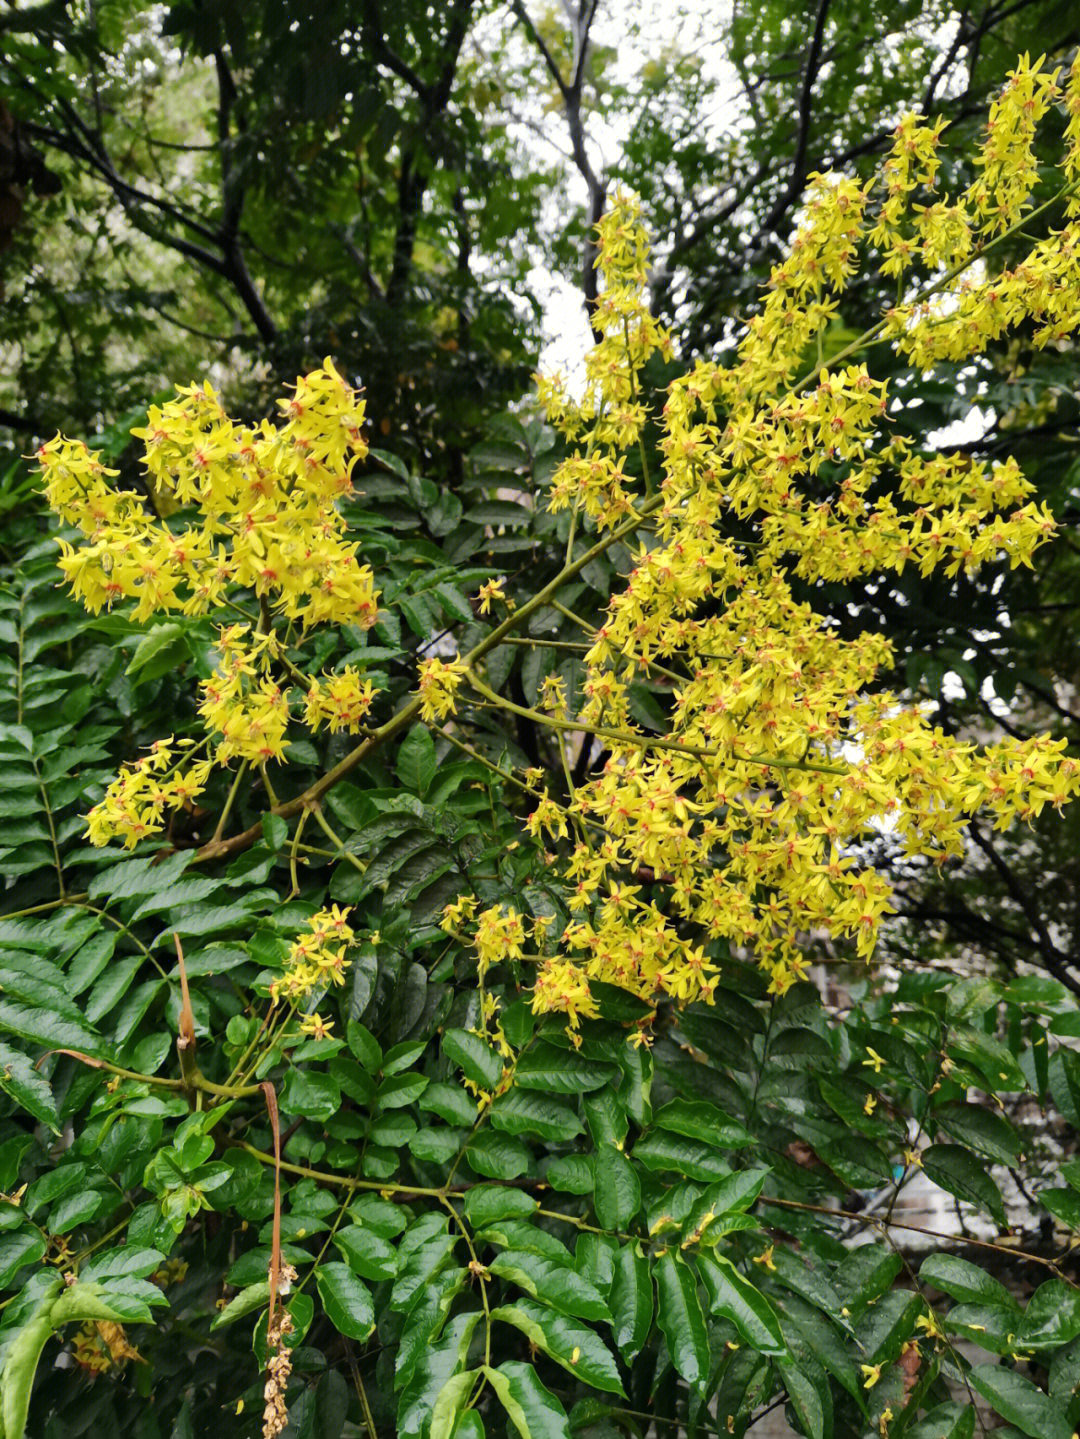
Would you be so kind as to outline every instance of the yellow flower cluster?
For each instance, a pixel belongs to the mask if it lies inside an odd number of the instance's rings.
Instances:
[[[419,662],[418,668],[419,680],[419,692],[422,701],[421,715],[424,720],[438,722],[455,712],[457,692],[465,676],[464,662],[459,659],[444,662],[436,657]]]
[[[646,999],[711,1000],[717,980],[708,942],[755,955],[781,993],[803,974],[812,936],[826,936],[869,958],[890,905],[890,885],[860,859],[860,846],[884,829],[935,863],[963,852],[968,818],[988,812],[1000,828],[1080,795],[1080,763],[1047,736],[980,747],[948,735],[933,722],[933,708],[884,691],[877,676],[891,661],[889,642],[873,632],[846,638],[793,593],[792,576],[811,584],[918,568],[923,574],[1029,563],[1056,525],[1012,459],[989,465],[923,449],[889,434],[891,394],[861,362],[804,368],[865,246],[876,246],[892,274],[981,255],[976,274],[938,277],[938,293],[893,309],[878,332],[919,365],[966,358],[1020,323],[1035,320],[1037,344],[1080,328],[1080,221],[1071,219],[1002,274],[989,273],[994,239],[1017,222],[1028,202],[1033,126],[1057,93],[1056,80],[1023,57],[995,105],[978,181],[959,204],[917,208],[911,196],[935,182],[942,125],[906,116],[882,172],[877,220],[863,220],[876,185],[817,176],[791,254],[773,270],[770,289],[728,369],[700,360],[666,392],[659,442],[664,467],[651,526],[587,656],[582,722],[603,729],[610,759],[563,807],[544,794],[529,825],[569,845],[563,868],[575,917],[536,979],[535,1009],[588,1016],[590,978],[620,985]],[[582,509],[601,528],[622,521],[644,502],[623,470],[623,449],[641,426],[596,423],[642,401],[640,367],[651,350],[668,348],[645,314],[641,274],[648,247],[635,202],[622,195],[600,228],[601,270],[613,276],[626,339],[618,359],[620,328],[606,329],[584,406],[575,407],[557,385],[546,386],[550,419],[579,447],[554,478],[552,506]],[[661,662],[672,689],[669,722],[659,737],[634,725],[628,685]],[[1075,68],[1068,92],[1070,153],[1065,180],[1080,181],[1080,86]]]
[[[598,1006],[591,993],[586,974],[578,965],[567,959],[550,958],[541,965],[534,983],[532,1007],[535,1013],[565,1013],[571,1031],[579,1028],[581,1019],[597,1018]]]
[[[291,693],[283,672],[298,678],[272,628],[276,620],[294,632],[329,623],[368,628],[376,621],[378,597],[370,569],[359,562],[337,505],[351,490],[351,469],[368,451],[363,435],[364,404],[327,359],[321,368],[299,379],[291,396],[278,402],[283,422],[244,428],[229,417],[209,384],[179,389],[176,401],[150,409],[146,426],[131,432],[144,443],[142,459],[153,507],[139,494],[113,485],[117,474],[81,443],[58,436],[37,451],[50,506],[83,534],[78,544],[60,540],[60,567],[73,591],[91,612],[130,600],[135,621],[173,612],[194,616],[236,609],[236,594],[253,595],[262,614],[258,626],[220,622],[217,669],[202,685],[200,715],[215,741],[214,761],[222,766],[237,758],[255,764],[284,759]],[[206,761],[173,773],[158,748],[122,774],[89,817],[89,836],[96,845],[121,837],[128,846],[163,827],[165,810],[188,804],[205,786],[212,766]],[[372,704],[374,687],[352,670],[308,682],[304,716],[311,729],[356,730]]]
[[[610,211],[598,222],[599,248],[597,262],[605,286],[591,317],[593,326],[603,337],[586,358],[586,391],[580,403],[571,401],[558,377],[539,381],[540,395],[557,424],[586,447],[588,458],[595,447],[626,448],[636,444],[648,414],[638,377],[641,367],[657,350],[667,358],[672,354],[671,339],[640,302],[640,294],[647,278],[650,247],[636,198],[621,193]],[[554,476],[550,508],[559,509],[574,492],[560,472]],[[610,486],[617,495],[623,478],[616,467],[591,477],[594,490]],[[599,521],[608,515],[602,504],[588,511]]]
[[[283,1000],[297,1007],[310,997],[320,995],[331,985],[343,985],[348,964],[346,952],[355,935],[347,921],[350,911],[332,905],[311,916],[307,932],[300,935],[290,948],[283,974],[274,980],[270,987],[270,997],[276,1003]],[[330,1026],[330,1022],[324,1022],[320,1027],[309,1023],[306,1031],[323,1036]]]
[[[472,943],[476,953],[479,977],[483,980],[492,964],[522,957],[525,932],[522,916],[512,907],[493,906],[482,911],[476,918],[476,925]]]
[[[339,674],[312,681],[305,700],[305,721],[314,733],[324,722],[332,733],[358,730],[373,703],[375,691],[372,681],[362,678],[354,666],[347,666]]]
[[[912,218],[911,195],[920,188],[933,189],[940,162],[937,151],[945,123],[939,116],[933,126],[927,126],[922,115],[911,112],[903,116],[897,127],[893,146],[882,168],[885,197],[878,213],[877,222],[868,237],[885,255],[881,268],[883,274],[899,276],[913,263],[917,247],[911,236],[904,233],[904,221]],[[914,214],[925,230],[931,224],[927,217],[930,207],[915,207]],[[949,251],[951,260],[960,259],[960,250]],[[961,227],[961,245],[968,232],[965,225]]]
[[[986,231],[994,233],[1006,230],[1021,218],[1038,177],[1038,168],[1033,147],[1037,124],[1060,93],[1056,83],[1059,71],[1042,72],[1043,55],[1033,63],[1026,52],[1007,76],[1007,84],[991,105],[985,138],[978,161],[982,173],[969,189],[967,197]]]
[[[327,622],[370,626],[377,615],[371,571],[356,562],[356,545],[347,542],[336,501],[351,491],[351,467],[367,450],[361,431],[365,406],[327,360],[322,368],[299,380],[292,398],[278,402],[288,418],[282,426],[241,427],[229,418],[210,384],[179,389],[176,401],[150,409],[147,426],[131,432],[144,442],[143,463],[155,493],[192,514],[188,523],[176,531],[161,521],[135,492],[114,489],[108,481],[116,475],[80,442],[57,437],[38,450],[49,505],[86,536],[77,548],[64,544],[61,566],[75,592],[93,613],[121,598],[136,598],[135,619],[170,610],[202,615],[220,606],[231,583],[252,590],[276,611],[304,626]]]
[[[190,809],[194,801],[204,790],[213,766],[210,760],[192,758],[193,748],[188,742],[170,739],[154,742],[147,754],[131,765],[125,766],[108,788],[102,800],[87,815],[87,833],[91,843],[100,847],[114,838],[121,839],[126,848],[132,848],[142,839],[163,830],[166,810]]]
[[[270,673],[272,662],[278,652],[278,643],[271,634],[252,633],[249,626],[238,624],[220,630],[217,645],[220,660],[212,676],[201,684],[203,699],[198,709],[208,731],[222,736],[216,747],[216,759],[223,764],[236,757],[257,763],[284,759],[285,734],[289,721],[288,692],[280,687]]]

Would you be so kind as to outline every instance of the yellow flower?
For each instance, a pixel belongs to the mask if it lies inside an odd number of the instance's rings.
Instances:
[[[480,602],[480,612],[485,615],[490,612],[492,604],[495,600],[506,601],[502,580],[491,580],[481,585],[477,596]]]
[[[358,730],[373,702],[375,690],[371,680],[362,678],[354,666],[346,666],[341,672],[326,679],[312,681],[305,700],[305,721],[313,731],[317,731],[322,723],[326,723],[331,733]]]
[[[331,1037],[331,1031],[334,1025],[334,1021],[325,1019],[316,1012],[303,1017],[300,1021],[299,1027],[301,1032],[317,1040],[321,1040]]]
[[[306,933],[301,934],[290,948],[283,973],[273,981],[270,987],[271,998],[275,1003],[283,999],[298,1006],[314,992],[324,990],[327,984],[343,984],[348,963],[345,955],[355,933],[347,923],[348,911],[333,905],[312,916]],[[324,1038],[333,1021],[323,1021],[316,1014],[301,1020],[301,1032],[314,1033],[313,1026],[320,1026],[325,1031],[316,1037]]]
[[[422,700],[421,711],[422,718],[429,721],[439,721],[453,713],[456,707],[456,694],[465,674],[464,662],[458,659],[448,662],[435,658],[420,661],[418,668],[419,676],[419,692]]]
[[[872,1048],[867,1046],[867,1053],[870,1057],[862,1062],[863,1067],[868,1067],[872,1068],[875,1074],[879,1074],[887,1061]]]
[[[880,1379],[883,1366],[883,1364],[874,1365],[869,1365],[863,1364],[859,1366],[864,1378],[863,1388],[869,1389],[875,1386]]]
[[[559,959],[547,959],[540,967],[533,990],[532,1007],[534,1013],[562,1012],[566,1014],[570,1028],[578,1029],[581,1018],[596,1018],[598,1013],[597,1005],[590,992],[586,975],[571,962]]]
[[[936,1314],[931,1310],[926,1314],[919,1316],[915,1322],[915,1328],[923,1330],[928,1338],[943,1338],[944,1334]]]

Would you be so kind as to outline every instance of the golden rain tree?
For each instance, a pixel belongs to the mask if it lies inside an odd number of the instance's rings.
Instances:
[[[953,195],[938,188],[944,124],[909,113],[874,178],[814,175],[795,238],[727,365],[700,358],[683,366],[645,303],[649,240],[636,198],[619,193],[598,226],[599,295],[582,393],[542,379],[540,400],[559,439],[542,498],[554,573],[537,589],[490,547],[465,600],[436,547],[403,547],[362,505],[375,474],[433,509],[442,499],[367,443],[364,402],[328,360],[281,401],[278,423],[238,424],[207,383],[149,411],[138,487],[80,442],[57,437],[38,451],[67,588],[99,627],[122,619],[141,635],[132,667],[180,654],[196,685],[175,726],[109,780],[77,828],[90,845],[69,855],[53,753],[72,738],[42,706],[22,710],[2,734],[48,814],[58,893],[0,921],[4,1089],[40,1131],[17,1151],[1,1213],[3,1439],[21,1439],[31,1411],[57,1431],[71,1385],[117,1385],[225,1432],[452,1436],[744,1432],[774,1406],[805,1436],[972,1436],[983,1406],[1032,1439],[1068,1439],[1080,1418],[1080,1291],[1062,1243],[1021,1249],[1010,1234],[1001,1172],[1024,1170],[1053,1230],[1080,1228],[1080,1164],[1051,1187],[1001,1099],[1028,1094],[1078,1124],[1075,1003],[1054,980],[878,974],[874,952],[893,892],[866,852],[882,832],[932,866],[963,855],[969,822],[1020,825],[1080,794],[1080,760],[1050,734],[979,741],[946,732],[932,706],[886,686],[891,645],[879,632],[845,634],[813,604],[824,585],[1027,566],[1058,528],[1013,459],[977,463],[899,432],[906,397],[873,372],[882,352],[946,375],[1013,331],[1037,347],[1070,346],[1080,323],[1080,62],[1066,79],[1023,56],[992,106],[973,184]],[[960,1256],[949,1237],[903,1221],[902,1194],[920,1171],[992,1226]],[[222,1371],[210,1399],[166,1361],[171,1325],[192,1326],[218,1354],[254,1323],[254,1354]],[[571,665],[532,670],[531,693],[506,684],[513,646],[542,657],[551,610],[580,631]],[[896,279],[896,300],[862,336],[841,334],[845,290],[867,270]],[[422,596],[438,596],[453,625],[438,654],[395,646]],[[1054,104],[1066,108],[1065,151],[1051,187],[1033,162],[1036,126]],[[621,568],[603,615],[573,609],[581,575],[606,556]],[[810,975],[823,959],[844,968],[851,1002],[829,1010]],[[73,1345],[77,1379],[38,1362],[54,1340]],[[539,757],[505,739],[524,721],[546,738]],[[498,494],[476,524],[493,547],[506,498]],[[905,1242],[915,1233],[944,1243],[920,1263]],[[75,1120],[78,1137],[49,1151],[48,1132]],[[989,1269],[1023,1266],[1023,1296]]]

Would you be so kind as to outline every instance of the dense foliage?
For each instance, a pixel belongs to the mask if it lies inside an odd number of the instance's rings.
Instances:
[[[515,211],[465,224],[489,164],[513,163],[454,96],[491,81],[466,46],[471,11],[321,14],[325,44],[296,47],[282,9],[177,5],[167,23],[184,48],[161,72],[143,62],[156,20],[107,5],[83,27],[49,3],[29,26],[13,10],[5,65],[41,103],[14,152],[42,196],[14,226],[16,259],[60,203],[35,144],[66,154],[65,185],[125,187],[108,150],[142,90],[150,114],[197,60],[216,87],[218,133],[195,180],[221,193],[176,203],[155,185],[128,194],[103,268],[147,263],[144,235],[218,278],[209,292],[169,268],[170,296],[136,287],[110,302],[134,334],[140,305],[242,305],[262,346],[243,336],[223,379],[144,401],[190,347],[151,340],[132,365],[92,305],[67,319],[67,356],[91,387],[39,381],[59,352],[40,318],[22,338],[21,382],[102,435],[92,449],[31,423],[60,552],[18,466],[8,481],[10,578],[1,598],[4,912],[0,920],[0,1434],[475,1435],[741,1434],[778,1406],[803,1435],[969,1439],[996,1415],[1008,1434],[1068,1439],[1080,1419],[1080,1289],[1070,1257],[1080,1212],[1080,1080],[1076,1002],[1063,894],[1034,895],[1049,853],[1067,875],[1080,764],[1046,718],[1069,719],[1072,644],[1038,616],[1072,603],[1067,420],[1080,289],[1080,73],[1021,59],[972,145],[979,45],[1006,23],[987,10],[975,32],[955,139],[914,113],[845,154],[837,127],[938,72],[917,32],[895,66],[860,67],[821,4],[796,84],[798,131],[783,133],[784,78],[754,83],[763,152],[728,136],[728,158],[759,173],[736,201],[742,234],[765,227],[742,260],[709,218],[706,154],[679,141],[661,163],[657,75],[606,94],[639,116],[625,152],[662,239],[654,266],[637,202],[595,169],[582,120],[606,73],[588,42],[597,7],[571,8],[571,33],[512,6],[563,107],[602,247],[586,288],[595,339],[583,389],[543,382],[544,415],[498,413],[520,384],[528,340],[497,272],[469,269],[473,244],[542,225],[542,175]],[[321,183],[285,250],[259,144],[272,132]],[[797,22],[768,8],[732,16],[731,53],[740,73],[781,53]],[[918,1231],[904,1200],[922,1174],[956,1200],[957,1232]],[[956,451],[934,432],[974,395],[994,408],[994,426]],[[363,224],[333,213],[357,153],[375,166]],[[19,292],[27,309],[57,300],[60,246]],[[366,292],[357,333],[330,254],[347,253]],[[695,66],[674,55],[664,84],[689,105]],[[277,247],[290,278],[252,280],[248,261]],[[489,33],[507,93],[521,54]],[[998,874],[1014,913],[1002,913],[972,856]],[[780,254],[767,235],[795,219],[794,244]],[[269,408],[272,379],[310,371]],[[456,219],[457,264],[434,243]],[[412,97],[390,117],[378,86]]]

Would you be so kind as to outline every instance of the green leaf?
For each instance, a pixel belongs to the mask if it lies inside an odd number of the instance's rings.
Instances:
[[[641,1206],[641,1184],[630,1160],[612,1143],[598,1145],[595,1160],[594,1208],[601,1227],[611,1230],[624,1230]]]
[[[200,902],[222,889],[221,880],[200,876],[185,876],[173,884],[149,896],[136,908],[131,917],[131,924],[142,918],[155,915],[176,907]]]
[[[483,1228],[502,1219],[523,1219],[533,1214],[538,1207],[538,1201],[520,1190],[491,1185],[476,1185],[467,1192],[464,1199],[465,1217],[474,1228]]]
[[[1070,1188],[1049,1188],[1040,1191],[1037,1196],[1039,1203],[1065,1225],[1074,1229],[1080,1229],[1080,1194]]]
[[[419,1439],[429,1422],[436,1401],[451,1377],[463,1368],[471,1339],[481,1315],[479,1309],[456,1315],[447,1322],[445,1333],[422,1349],[411,1377],[402,1392],[398,1407],[396,1439]]]
[[[210,1330],[215,1331],[231,1324],[254,1310],[269,1305],[270,1285],[268,1279],[250,1285],[241,1290],[220,1312],[211,1322]]]
[[[186,628],[177,622],[169,622],[155,625],[142,636],[125,671],[125,675],[133,675],[145,666],[160,652],[175,646],[178,641],[182,641]]]
[[[1016,1338],[1017,1349],[1041,1349],[1055,1347],[1068,1343],[1080,1334],[1080,1291],[1057,1279],[1052,1279],[1039,1286],[1029,1301]]]
[[[478,1112],[477,1101],[458,1085],[437,1082],[429,1085],[418,1101],[419,1110],[434,1113],[451,1125],[470,1128],[475,1122]]]
[[[23,1439],[33,1383],[41,1354],[53,1331],[52,1311],[60,1281],[57,1275],[36,1301],[35,1307],[23,1319],[21,1326],[7,1345],[0,1377],[0,1430],[7,1439]]]
[[[375,1329],[375,1315],[370,1292],[347,1264],[327,1263],[319,1266],[315,1271],[317,1289],[327,1316],[339,1333],[359,1341],[365,1341]]]
[[[697,1286],[693,1272],[685,1262],[669,1252],[662,1255],[655,1266],[658,1297],[658,1322],[667,1343],[668,1352],[676,1369],[691,1387],[703,1391],[709,1375],[711,1361],[708,1334],[697,1294]]]
[[[1005,1118],[979,1105],[967,1103],[952,1103],[935,1110],[933,1116],[936,1123],[960,1143],[977,1151],[995,1163],[1015,1167],[1020,1161],[1021,1140],[1013,1127]]]
[[[427,1045],[427,1040],[415,1040],[399,1043],[388,1050],[383,1057],[382,1064],[382,1074],[391,1075],[409,1069],[423,1053]]]
[[[377,1092],[377,1105],[383,1109],[401,1108],[415,1102],[426,1088],[429,1082],[425,1076],[407,1073],[387,1077],[379,1086]]]
[[[544,1387],[532,1366],[524,1363],[506,1362],[496,1369],[485,1365],[483,1371],[511,1421],[522,1439],[570,1439],[569,1421],[559,1400]]]
[[[405,788],[423,798],[427,793],[437,769],[437,762],[434,741],[427,727],[417,723],[411,728],[399,747],[396,764],[396,774]]]
[[[789,1292],[774,1299],[785,1340],[795,1354],[806,1344],[815,1358],[831,1373],[855,1400],[861,1410],[865,1412],[863,1377],[856,1366],[849,1337],[839,1333],[834,1325],[820,1310]],[[855,1353],[862,1355],[856,1347]]]
[[[465,1285],[467,1273],[464,1269],[454,1269],[438,1274],[431,1283],[421,1287],[408,1310],[402,1330],[395,1362],[394,1388],[400,1389],[409,1384],[431,1344],[438,1338],[454,1301]]]
[[[55,1134],[60,1134],[60,1125],[55,1103],[50,1085],[25,1055],[0,1041],[0,1090],[6,1093],[25,1111]]]
[[[453,1234],[436,1234],[418,1245],[417,1249],[409,1251],[394,1282],[389,1301],[390,1307],[399,1312],[407,1311],[417,1293],[451,1262],[457,1238]]]
[[[149,1247],[128,1247],[124,1245],[100,1253],[80,1269],[80,1280],[105,1282],[118,1277],[129,1275],[146,1279],[166,1260],[163,1251]]]
[[[787,1349],[778,1317],[767,1298],[724,1257],[716,1254],[700,1254],[697,1259],[698,1269],[708,1297],[711,1314],[726,1318],[734,1324],[743,1341],[759,1353],[771,1355],[786,1355]]]
[[[556,1100],[538,1093],[514,1088],[494,1101],[489,1112],[490,1122],[496,1129],[515,1135],[529,1133],[549,1142],[565,1142],[584,1132],[581,1120],[568,1106]]]
[[[504,524],[512,527],[528,525],[533,517],[533,511],[527,507],[512,501],[504,500],[491,500],[474,505],[465,512],[465,521],[471,524],[499,526]],[[525,455],[518,455],[515,469],[523,463]]]
[[[463,623],[471,623],[474,618],[473,612],[467,600],[454,586],[444,582],[436,585],[433,590],[433,594],[438,600],[447,615]]]
[[[76,1282],[65,1289],[52,1306],[51,1317],[55,1327],[71,1322],[94,1320],[122,1322],[129,1318],[128,1314],[113,1308],[106,1298],[104,1291],[100,1285]]]
[[[577,1094],[600,1088],[617,1076],[616,1066],[602,1061],[588,1059],[576,1053],[540,1042],[522,1054],[515,1067],[514,1082],[521,1087],[566,1094]]]
[[[947,1329],[971,1341],[989,1352],[1005,1356],[1014,1352],[1015,1330],[1018,1320],[1016,1314],[1001,1307],[973,1304],[954,1305],[946,1316],[944,1322]]]
[[[409,1151],[414,1157],[422,1162],[443,1165],[450,1163],[462,1148],[468,1136],[468,1130],[436,1127],[420,1129],[408,1142]]]
[[[376,1194],[370,1193],[359,1196],[349,1205],[348,1214],[362,1225],[383,1238],[392,1238],[401,1233],[408,1225],[409,1217],[405,1210]]]
[[[696,1141],[710,1144],[720,1149],[730,1149],[746,1147],[755,1141],[744,1127],[711,1104],[704,1101],[692,1101],[676,1098],[653,1113],[653,1124],[660,1128]]]
[[[835,1289],[823,1275],[818,1267],[802,1262],[788,1247],[775,1247],[773,1257],[776,1279],[814,1307],[830,1315],[835,1322],[844,1328],[844,1320],[841,1316],[843,1303]]]
[[[1015,1371],[993,1364],[983,1364],[969,1371],[968,1379],[972,1386],[989,1402],[996,1412],[1032,1439],[1071,1439],[1075,1428],[1068,1419],[1064,1405],[1048,1397],[1027,1378]]]
[[[770,1171],[762,1167],[737,1171],[708,1186],[686,1217],[684,1228],[688,1235],[692,1233],[702,1234],[707,1230],[713,1219],[721,1219],[728,1214],[745,1212],[756,1202]]]
[[[328,1075],[307,1068],[293,1067],[288,1070],[280,1095],[280,1106],[282,1113],[326,1121],[337,1112],[341,1104],[341,1091],[337,1082]]]
[[[49,1048],[69,1048],[95,1056],[101,1053],[105,1043],[102,1037],[82,1025],[60,1018],[44,1009],[33,1008],[10,1000],[0,999],[0,1030],[13,1033],[30,1042]]]
[[[450,1029],[444,1034],[442,1044],[444,1055],[461,1069],[469,1080],[488,1091],[494,1090],[502,1076],[504,1066],[502,1058],[491,1045],[477,1035],[463,1029]]]
[[[973,1439],[976,1420],[976,1409],[970,1404],[960,1404],[953,1401],[946,1401],[933,1409],[923,1420],[907,1431],[907,1439]]]
[[[348,1047],[365,1071],[373,1076],[378,1074],[382,1063],[382,1050],[375,1038],[365,1026],[356,1020],[349,1020],[346,1027],[346,1036]]]
[[[898,1357],[901,1347],[915,1334],[915,1322],[924,1309],[924,1302],[917,1292],[901,1288],[887,1291],[868,1309],[856,1327],[857,1342],[866,1353],[868,1362],[874,1363]]]
[[[521,1250],[509,1249],[497,1255],[489,1265],[490,1271],[515,1284],[531,1297],[542,1300],[565,1315],[597,1322],[610,1322],[611,1314],[600,1292],[588,1281],[569,1268],[548,1258]]]
[[[582,1195],[592,1193],[594,1188],[594,1170],[593,1155],[573,1154],[556,1160],[548,1165],[545,1176],[548,1183],[556,1190]]]
[[[941,1290],[959,1303],[987,1304],[1018,1311],[1017,1301],[1000,1283],[975,1264],[953,1255],[936,1254],[924,1260],[919,1270],[920,1283]]]
[[[831,1432],[831,1402],[827,1411],[825,1406],[829,1399],[827,1384],[823,1386],[824,1392],[820,1391],[817,1384],[801,1369],[793,1363],[774,1361],[779,1375],[802,1426],[806,1439],[826,1439],[827,1432]]]
[[[731,1171],[731,1166],[714,1150],[706,1145],[681,1136],[662,1131],[650,1130],[638,1140],[633,1149],[633,1158],[651,1170],[673,1172],[683,1177],[705,1181],[726,1177]]]
[[[873,1302],[890,1287],[903,1268],[901,1255],[870,1241],[853,1249],[848,1258],[844,1260],[836,1277],[837,1286],[845,1293],[846,1306],[856,1318]]]
[[[485,1241],[497,1245],[506,1250],[521,1250],[548,1258],[566,1268],[575,1267],[578,1273],[595,1283],[594,1275],[585,1273],[582,1265],[575,1263],[575,1258],[565,1244],[551,1233],[535,1224],[522,1219],[506,1218],[477,1231]]]
[[[472,1136],[466,1149],[466,1157],[473,1170],[487,1178],[509,1181],[519,1177],[528,1171],[530,1160],[529,1152],[520,1140],[506,1134],[500,1134],[490,1130],[481,1130]]]
[[[334,1242],[344,1256],[352,1270],[363,1278],[375,1282],[395,1278],[398,1273],[400,1258],[397,1250],[388,1240],[363,1225],[357,1224],[340,1229],[334,1236]]]
[[[46,1241],[38,1231],[27,1228],[14,1232],[0,1235],[0,1289],[8,1289],[13,1278],[24,1265],[35,1263],[45,1254]]]
[[[453,1439],[485,1439],[485,1428],[482,1418],[476,1410],[468,1410],[459,1416],[458,1420],[453,1432]]]
[[[530,1341],[575,1377],[595,1388],[620,1395],[624,1392],[615,1361],[604,1342],[595,1331],[543,1305],[519,1299],[514,1304],[493,1309],[490,1318],[511,1324],[526,1334]]]
[[[648,1258],[639,1252],[635,1244],[626,1244],[619,1249],[614,1258],[614,1273],[610,1297],[614,1338],[625,1360],[630,1363],[642,1349],[651,1330],[653,1314],[653,1289]]]
[[[105,972],[92,989],[86,1001],[86,1019],[94,1025],[104,1018],[124,998],[142,967],[141,955],[133,954],[123,960],[116,960]]]
[[[432,1409],[428,1439],[450,1439],[458,1419],[476,1382],[478,1371],[465,1371],[451,1377],[439,1392]]]
[[[188,854],[180,854],[155,865],[153,855],[123,860],[106,868],[95,875],[87,885],[90,899],[96,901],[106,897],[116,900],[151,895],[161,883],[171,883],[186,867],[189,861]]]
[[[1027,1088],[1026,1079],[1010,1049],[1001,1041],[967,1025],[954,1025],[951,1032],[951,1047],[956,1057],[980,1070],[986,1078],[988,1093],[1019,1092]]]
[[[610,1144],[622,1147],[628,1135],[628,1119],[614,1089],[608,1085],[600,1090],[583,1096],[582,1103],[590,1135],[595,1147]]]
[[[1008,1224],[1002,1197],[997,1185],[984,1166],[965,1149],[955,1145],[934,1144],[923,1151],[922,1166],[928,1178],[953,1195],[987,1210],[1002,1228]]]

